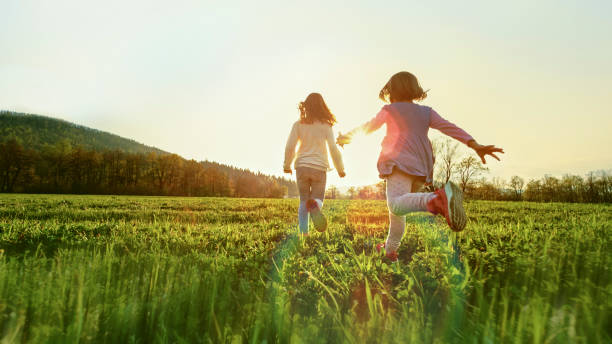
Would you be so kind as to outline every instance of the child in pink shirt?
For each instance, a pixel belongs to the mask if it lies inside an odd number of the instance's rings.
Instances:
[[[400,72],[392,76],[378,95],[383,101],[388,102],[372,120],[344,135],[338,135],[337,143],[343,145],[351,142],[353,135],[358,132],[371,133],[385,124],[387,132],[382,144],[382,148],[377,165],[380,176],[387,181],[387,200],[390,222],[389,232],[386,242],[377,246],[379,250],[384,246],[387,256],[393,261],[397,260],[397,252],[405,227],[405,215],[411,212],[424,211],[443,215],[451,229],[455,231],[463,230],[467,220],[463,206],[463,196],[461,190],[453,182],[448,182],[443,188],[431,193],[416,193],[426,183],[431,183],[433,175],[433,151],[428,135],[429,128],[434,128],[474,149],[484,163],[486,154],[500,160],[494,153],[503,153],[503,150],[492,145],[480,145],[465,131],[443,118],[431,108],[413,103],[424,99],[426,95],[415,76],[408,72]]]

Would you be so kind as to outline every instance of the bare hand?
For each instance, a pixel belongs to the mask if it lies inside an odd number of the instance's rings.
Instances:
[[[475,141],[469,141],[468,146],[475,150],[479,157],[480,157],[483,164],[486,164],[485,155],[489,155],[496,159],[496,160],[500,161],[500,159],[493,153],[501,153],[503,154],[504,152],[502,148],[495,147],[494,145],[481,145],[479,144]]]
[[[347,174],[343,171],[338,171],[338,174],[340,178],[344,178],[346,175]]]
[[[342,147],[346,144],[352,143],[351,142],[352,139],[351,135],[342,135],[339,131],[339,134],[336,141],[336,144],[340,145]]]
[[[284,169],[284,173],[292,174],[292,170],[290,169]]]

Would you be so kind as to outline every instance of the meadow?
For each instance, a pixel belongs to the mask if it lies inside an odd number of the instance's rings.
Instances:
[[[323,207],[330,224],[328,231],[299,238],[295,233],[297,200],[3,194],[0,198],[0,340],[4,343],[167,343],[515,343],[612,343],[612,205],[474,201],[466,203],[469,219],[466,231],[457,234],[448,230],[442,219],[422,214],[408,216],[406,232],[399,253],[399,262],[392,264],[373,248],[386,237],[387,215],[384,201],[328,200]]]

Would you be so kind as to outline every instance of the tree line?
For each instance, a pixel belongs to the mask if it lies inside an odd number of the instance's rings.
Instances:
[[[268,198],[297,197],[297,188],[294,181],[283,178],[270,176],[213,162],[187,160],[175,154],[155,152],[126,152],[119,150],[97,150],[71,145],[68,140],[62,140],[52,145],[44,145],[38,150],[26,148],[14,137],[0,143],[0,192],[153,195],[241,197],[264,197]],[[547,176],[526,181],[523,177],[515,176],[506,181],[499,178],[486,179],[485,175],[488,170],[473,156],[460,154],[457,143],[447,140],[433,142],[436,158],[434,171],[434,183],[426,189],[430,191],[452,180],[459,184],[468,199],[550,202],[612,203],[612,174],[605,171],[591,172],[585,176],[567,175],[561,177]],[[343,193],[335,186],[328,187],[325,198],[348,199],[385,199],[385,181],[373,185],[350,188]]]
[[[533,179],[526,182],[524,178],[517,176],[513,176],[507,181],[500,178],[489,179],[482,177],[472,180],[462,186],[467,199],[513,201],[554,202],[585,203],[612,203],[612,174],[605,171],[590,172],[584,177],[576,175],[565,175],[559,178],[547,175],[539,179]],[[385,199],[386,182],[382,181],[374,185],[352,187],[342,193],[336,186],[330,186],[326,192],[326,198],[335,199]],[[438,187],[442,187],[443,183],[439,180],[433,183]],[[427,187],[422,191],[433,191],[436,187]]]
[[[68,140],[62,140],[52,145],[45,145],[39,150],[25,148],[15,137],[0,143],[0,192],[48,193],[104,194],[195,196],[244,197],[255,197],[278,198],[297,194],[295,183],[283,178],[269,176],[247,170],[207,161],[201,162],[185,159],[175,154],[154,152],[142,153],[132,153],[119,150],[101,150],[87,149],[80,146],[72,146]]]
[[[606,171],[593,171],[584,176],[567,174],[560,178],[548,175],[527,181],[519,176],[513,176],[507,181],[500,178],[487,179],[485,175],[489,170],[472,154],[461,154],[458,142],[446,138],[432,142],[436,158],[434,170],[434,186],[440,187],[449,180],[455,181],[465,193],[467,198],[486,200],[500,200],[550,202],[564,202],[607,203],[612,202],[612,174]]]
[[[435,157],[434,168],[434,182],[422,191],[432,191],[443,186],[448,181],[455,181],[463,191],[467,199],[510,201],[559,202],[612,203],[612,174],[608,171],[594,171],[582,176],[568,174],[559,178],[548,175],[538,179],[526,180],[519,176],[514,176],[507,180],[499,178],[486,179],[486,174],[488,170],[479,160],[472,155],[461,154],[459,143],[450,139],[443,139],[432,142]],[[382,181],[377,184],[358,188],[352,187],[343,193],[333,186],[329,187],[326,193],[326,198],[357,199],[385,199],[385,185]]]

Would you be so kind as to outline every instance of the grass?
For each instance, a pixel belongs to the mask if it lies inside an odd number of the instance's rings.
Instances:
[[[0,341],[5,342],[42,342],[163,343],[167,342],[240,343],[330,342],[365,343],[420,342],[437,343],[612,343],[612,207],[608,205],[471,202],[466,205],[469,217],[468,228],[456,235],[447,229],[442,219],[420,214],[409,216],[397,264],[390,264],[373,249],[386,235],[387,215],[384,201],[326,201],[324,209],[330,224],[328,231],[301,238],[295,235],[297,200],[36,195],[10,195],[0,195]]]

